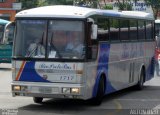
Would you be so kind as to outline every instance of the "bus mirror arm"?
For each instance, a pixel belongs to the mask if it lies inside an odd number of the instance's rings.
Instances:
[[[96,24],[92,24],[91,29],[92,29],[91,34],[91,39],[95,40],[96,38],[97,40],[97,28],[98,28]]]
[[[91,47],[88,47],[87,57],[88,59],[92,59],[92,51]]]

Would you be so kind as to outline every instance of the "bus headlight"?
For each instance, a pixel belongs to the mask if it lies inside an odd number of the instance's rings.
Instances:
[[[71,88],[71,93],[75,94],[79,94],[80,93],[80,89],[78,88]]]
[[[79,94],[80,93],[80,89],[78,88],[69,88],[65,87],[67,88],[62,88],[62,93],[67,94]]]
[[[71,90],[70,92],[70,88],[62,88],[62,93],[69,94],[70,94]]]
[[[19,86],[13,86],[13,90],[16,91],[20,91],[21,89],[21,87]]]

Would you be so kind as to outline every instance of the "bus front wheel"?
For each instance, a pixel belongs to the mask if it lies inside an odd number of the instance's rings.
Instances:
[[[144,80],[145,74],[143,69],[140,74],[140,77],[138,82],[136,86],[136,89],[141,90],[143,89]]]
[[[42,103],[43,98],[39,97],[33,97],[33,101],[36,103]]]
[[[105,86],[104,79],[105,81],[104,77],[101,77],[99,83],[96,97],[92,99],[92,104],[95,105],[100,105],[102,103],[103,97],[105,93]]]

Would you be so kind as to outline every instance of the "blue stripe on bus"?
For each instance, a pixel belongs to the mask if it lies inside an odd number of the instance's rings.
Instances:
[[[99,57],[98,62],[97,73],[97,77],[94,88],[93,89],[93,97],[96,97],[97,92],[98,88],[99,81],[102,74],[103,73],[105,74],[106,78],[106,87],[105,94],[109,94],[108,93],[116,91],[111,84],[109,79],[108,78],[108,66],[109,56],[110,48],[110,44],[105,43],[101,43],[99,49]]]
[[[99,10],[96,12],[101,15],[107,16],[120,17],[120,14],[118,12],[112,11]]]
[[[146,71],[146,80],[145,78],[146,81],[149,80],[154,77],[154,73],[155,65],[154,67],[155,62],[155,58],[153,56],[151,59],[151,62],[150,62],[148,67]]]
[[[51,82],[49,81],[44,79],[39,75],[37,73],[35,69],[35,62],[33,61],[29,61],[31,62],[26,62],[26,64],[24,68],[20,77],[19,81],[23,81],[36,82]]]

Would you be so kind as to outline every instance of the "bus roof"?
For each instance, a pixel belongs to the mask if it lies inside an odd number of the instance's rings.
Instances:
[[[4,24],[4,25],[10,22],[10,21],[2,19],[0,19],[0,24]]]
[[[49,6],[39,7],[27,10],[22,11],[16,14],[16,17],[53,17],[62,18],[60,17],[67,18],[86,18],[93,15],[101,15],[110,16],[119,17],[134,18],[145,19],[154,20],[153,15],[153,14],[143,12],[133,11],[118,11],[108,10],[96,9],[81,7],[75,6],[59,5],[55,5],[53,6]]]

